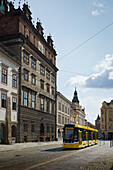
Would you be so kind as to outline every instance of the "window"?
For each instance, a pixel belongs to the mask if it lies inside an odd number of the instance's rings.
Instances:
[[[31,60],[31,67],[35,69],[36,69],[36,61],[33,57]]]
[[[50,79],[50,71],[46,70],[46,75],[47,79],[51,80]]]
[[[52,114],[54,114],[54,103],[52,103]]]
[[[35,133],[35,124],[31,124],[31,132],[34,133]]]
[[[59,110],[61,110],[61,103],[59,101],[58,106]]]
[[[104,122],[104,118],[102,116],[102,122]]]
[[[112,115],[113,113],[113,111],[109,111],[109,115]]]
[[[39,40],[38,43],[38,48],[41,53],[43,53],[43,46],[41,42]]]
[[[41,75],[45,75],[45,69],[41,64],[40,69],[40,71]]]
[[[65,113],[67,113],[67,106],[65,106]]]
[[[29,64],[29,55],[24,52],[24,62],[28,64]]]
[[[62,124],[64,124],[64,116],[62,116]]]
[[[6,84],[7,84],[7,70],[4,68],[2,68],[2,82]]]
[[[50,86],[51,85],[47,84],[47,91],[49,94],[50,90]]]
[[[111,125],[113,124],[109,125],[109,129],[113,129],[113,125]]]
[[[52,86],[52,95],[54,95],[54,88]]]
[[[13,87],[17,88],[17,77],[14,73],[13,78]]]
[[[113,117],[109,117],[109,121],[113,121]]]
[[[40,80],[40,83],[41,89],[44,89],[44,81],[42,80]]]
[[[36,85],[36,78],[34,77],[37,77],[33,74],[32,73],[32,77],[31,81],[32,79],[32,84],[35,85]]]
[[[16,106],[17,100],[14,96],[12,102],[12,110],[16,110]]]
[[[102,129],[104,129],[104,125],[102,125]]]
[[[61,115],[58,115],[58,123],[61,124]]]
[[[24,106],[28,106],[28,92],[24,91]]]
[[[40,103],[41,101],[40,106],[41,111],[44,111],[44,99],[42,97]]]
[[[24,132],[27,132],[28,130],[28,123],[26,122],[24,122]]]
[[[62,112],[64,112],[64,105],[62,103]]]
[[[35,96],[36,95],[32,94],[32,108],[35,108]]]
[[[69,113],[69,107],[68,109],[68,115]]]
[[[55,78],[53,74],[52,76],[52,80],[50,80],[54,83],[55,82]]]
[[[1,107],[6,108],[6,94],[2,94],[2,103]]]
[[[54,103],[52,103],[52,112],[54,115]]]
[[[24,69],[24,80],[28,81],[28,71]]]
[[[47,111],[49,114],[50,110],[50,101],[47,101]]]

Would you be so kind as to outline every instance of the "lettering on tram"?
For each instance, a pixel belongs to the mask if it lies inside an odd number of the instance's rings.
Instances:
[[[68,124],[64,125],[63,143],[63,147],[66,148],[81,148],[89,146],[91,146],[98,143],[98,131],[99,130],[95,129],[81,125],[77,124]]]

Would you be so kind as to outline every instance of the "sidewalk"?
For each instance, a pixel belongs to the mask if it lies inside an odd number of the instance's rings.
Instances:
[[[61,141],[63,140],[59,140],[59,141],[44,142],[33,142],[21,143],[17,143],[10,145],[0,144],[0,152],[2,152],[11,151],[24,149],[36,147],[47,145],[56,145],[64,143]]]

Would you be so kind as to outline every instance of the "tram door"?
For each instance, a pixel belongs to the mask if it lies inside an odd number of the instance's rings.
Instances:
[[[91,140],[93,140],[93,132],[91,132]]]
[[[79,144],[82,144],[82,131],[79,130]]]
[[[86,132],[86,141],[88,141],[88,132]]]

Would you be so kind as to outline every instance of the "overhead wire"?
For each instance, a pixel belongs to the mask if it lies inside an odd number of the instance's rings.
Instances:
[[[74,51],[78,49],[92,39],[105,30],[109,27],[113,25],[113,22],[111,23],[96,33],[92,36],[86,40],[84,41],[73,49],[66,54],[62,57],[57,60],[58,61],[60,61],[66,57]]]

